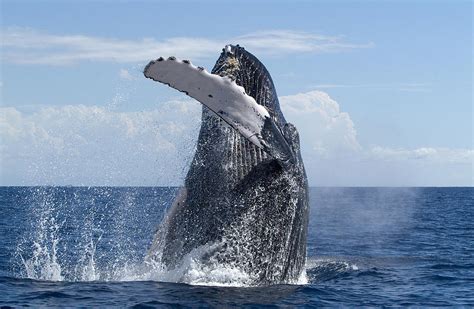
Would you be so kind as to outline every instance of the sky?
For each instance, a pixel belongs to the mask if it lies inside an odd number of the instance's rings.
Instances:
[[[168,87],[143,78],[142,70],[148,62],[159,57],[175,56],[211,70],[225,44],[239,44],[257,56],[271,72],[286,119],[295,124],[300,132],[302,151],[310,186],[474,186],[472,43],[472,1],[258,1],[46,1],[1,1],[0,149],[1,153],[0,185],[82,185],[147,186],[181,185],[192,157],[200,123],[200,104]]]

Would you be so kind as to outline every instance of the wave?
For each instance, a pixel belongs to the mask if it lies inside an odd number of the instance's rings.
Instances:
[[[309,283],[315,283],[329,280],[341,277],[355,273],[361,271],[360,267],[356,264],[342,258],[331,258],[325,257],[323,258],[311,258],[307,260],[306,267],[306,271]]]
[[[208,258],[221,244],[209,244],[196,248],[185,256],[176,267],[170,270],[160,263],[145,259],[145,255],[153,234],[149,227],[140,228],[149,222],[153,222],[143,210],[142,200],[138,204],[135,190],[128,190],[121,192],[115,189],[105,188],[88,189],[84,188],[34,188],[29,194],[27,202],[29,212],[25,232],[17,247],[14,263],[14,276],[44,281],[65,282],[153,281],[181,283],[208,286],[250,287],[259,281],[256,273],[249,273],[242,267],[244,259],[224,262]],[[297,280],[285,283],[296,285],[308,283],[304,270]]]
[[[94,254],[97,242],[84,249],[84,256],[77,265],[66,265],[67,261],[63,261],[56,256],[58,252],[39,245],[35,247],[33,256],[29,259],[22,259],[23,270],[23,277],[43,281],[89,282],[94,281],[102,282],[139,281],[150,281],[180,283],[202,286],[238,287],[251,287],[256,278],[254,278],[236,265],[215,263],[202,263],[202,257],[214,249],[215,245],[206,245],[195,249],[184,257],[178,267],[170,270],[160,263],[154,262],[129,263],[107,267],[102,267],[96,263]],[[303,272],[298,280],[289,284],[299,285],[308,283],[306,272]],[[75,270],[72,274],[67,274],[62,270],[71,268]]]

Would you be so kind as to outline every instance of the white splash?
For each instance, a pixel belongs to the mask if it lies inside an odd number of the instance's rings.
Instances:
[[[59,232],[60,226],[55,217],[52,215],[54,211],[54,205],[50,200],[46,199],[43,202],[44,211],[41,212],[37,222],[37,226],[35,240],[33,243],[33,252],[31,257],[27,259],[24,258],[21,249],[18,253],[19,256],[24,268],[27,278],[54,281],[62,281],[64,278],[62,274],[62,270],[58,256],[58,246],[60,242]]]
[[[86,201],[82,200],[77,204],[70,202],[82,197],[74,194],[59,203],[51,192],[41,191],[34,196],[35,202],[31,217],[32,231],[28,235],[30,241],[25,240],[18,247],[18,254],[22,277],[38,280],[51,281],[83,282],[98,281],[106,282],[123,281],[154,281],[180,283],[203,286],[246,287],[254,286],[258,279],[258,273],[249,273],[243,268],[241,261],[229,262],[221,262],[216,258],[205,258],[222,246],[222,243],[207,244],[196,248],[186,255],[174,269],[168,269],[162,264],[153,260],[133,260],[127,257],[126,251],[131,249],[127,246],[126,229],[127,207],[136,202],[132,194],[121,199],[124,205],[115,205],[113,219],[106,221],[120,242],[120,247],[111,246],[111,240],[103,236],[103,219],[104,207],[98,212],[95,202],[91,200]],[[62,221],[66,212],[67,218],[74,221],[68,223],[70,227],[73,223],[80,226],[74,235],[75,242],[71,244],[71,235]],[[78,205],[83,208],[86,217],[70,218],[79,215],[75,212],[68,213],[68,206],[76,207]],[[298,279],[287,283],[297,285],[306,284],[309,280],[304,270]],[[99,247],[114,250],[105,253],[111,259],[104,262],[104,251],[100,253]],[[105,189],[99,195],[106,200],[111,193]],[[237,234],[238,238],[245,242],[245,235]],[[55,192],[62,197],[64,192]],[[72,256],[66,252],[74,252]]]

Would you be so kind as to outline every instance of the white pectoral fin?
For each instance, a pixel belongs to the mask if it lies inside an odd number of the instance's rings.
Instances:
[[[168,85],[184,93],[197,100],[211,110],[251,142],[268,153],[284,165],[293,162],[294,156],[280,129],[271,118],[266,108],[258,104],[255,99],[248,95],[243,88],[229,78],[209,73],[202,68],[194,66],[188,60],[181,61],[171,57],[166,60],[162,58],[150,62],[145,68],[144,73],[146,77]]]
[[[265,119],[270,117],[266,108],[258,104],[251,96],[247,95],[244,89],[229,78],[209,73],[202,68],[194,66],[188,61],[181,61],[171,57],[166,60],[162,58],[151,62],[145,67],[144,73],[145,77],[149,78],[168,85],[184,93],[197,100],[211,110],[250,141],[260,148],[264,148],[260,138],[265,121]]]

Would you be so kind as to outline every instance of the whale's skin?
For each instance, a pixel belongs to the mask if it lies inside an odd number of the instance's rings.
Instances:
[[[304,270],[309,206],[307,178],[301,156],[298,132],[294,126],[286,121],[281,111],[276,91],[269,73],[262,63],[254,56],[241,47],[227,45],[212,70],[213,74],[229,77],[245,89],[246,93],[266,108],[292,150],[294,158],[291,164],[285,164],[250,142],[204,105],[202,112],[202,121],[195,154],[186,177],[184,186],[180,191],[159,230],[148,256],[157,259],[171,269],[178,266],[183,257],[195,249],[207,245],[213,248],[201,257],[202,263],[219,263],[238,268],[251,276],[254,285],[264,285],[297,282]]]

